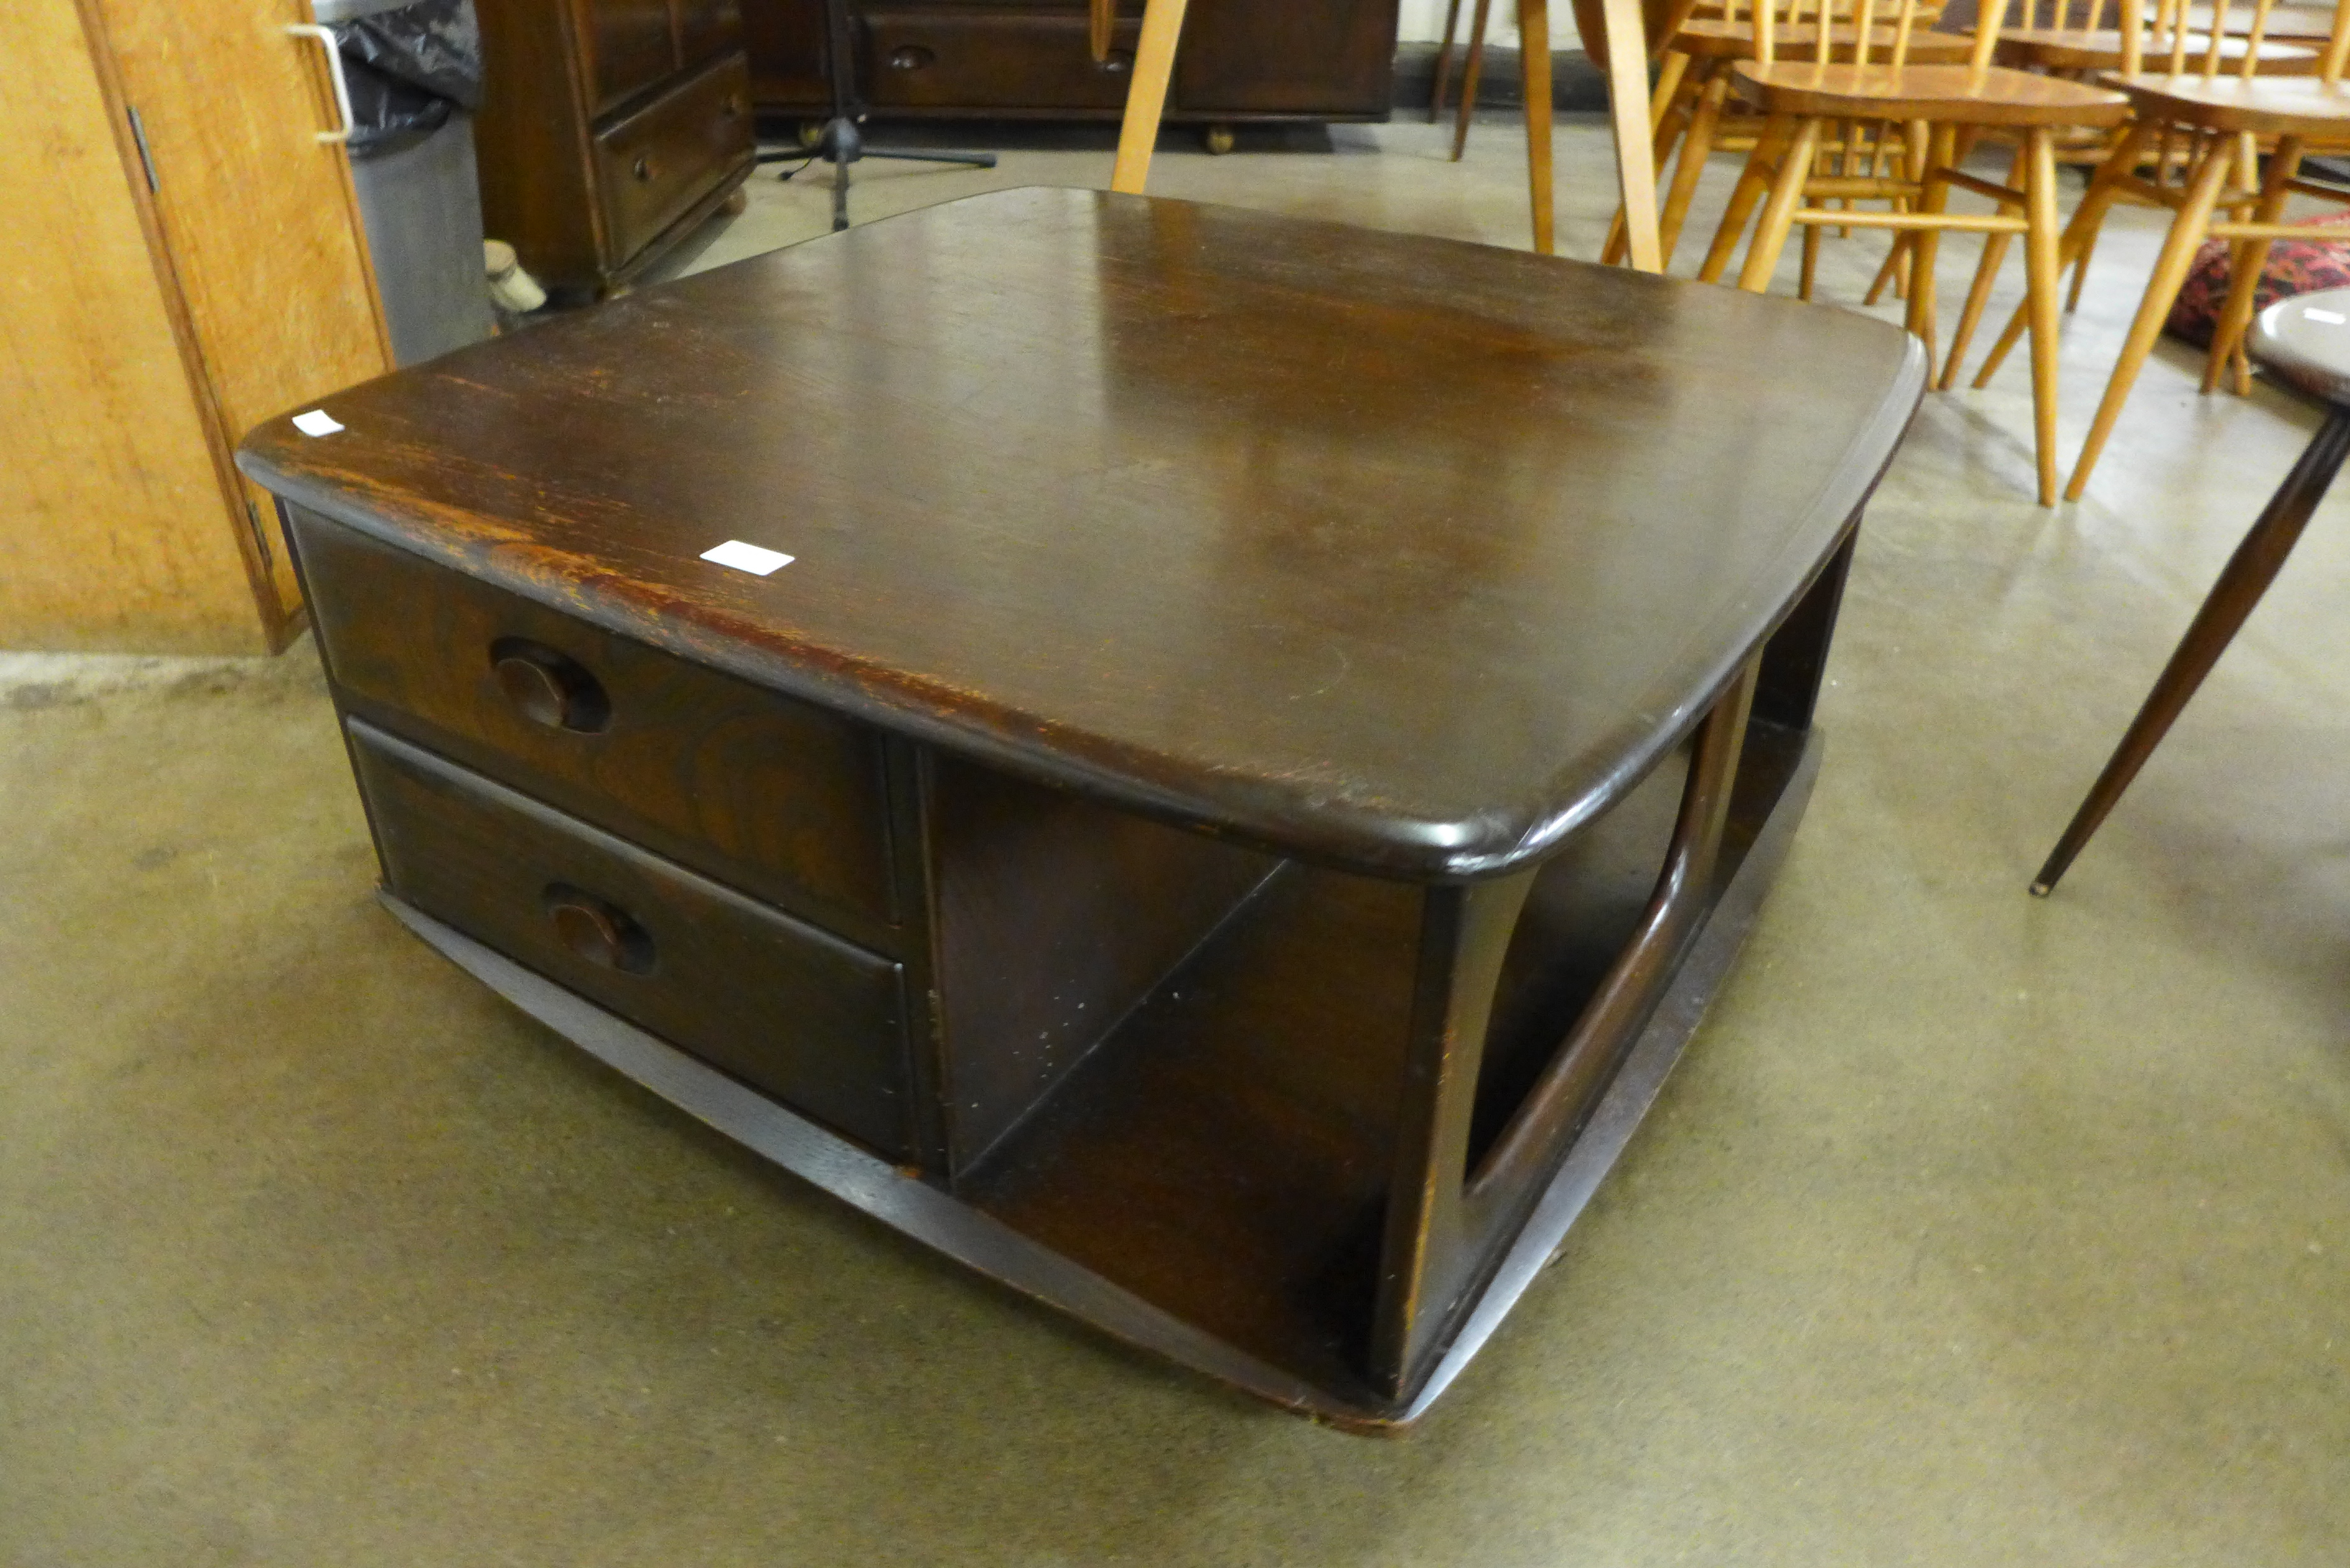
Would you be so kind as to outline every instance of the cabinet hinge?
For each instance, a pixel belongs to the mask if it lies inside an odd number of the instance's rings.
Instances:
[[[146,182],[151,193],[159,192],[159,181],[156,168],[144,131],[140,116],[135,106],[125,106],[130,129],[143,169]]]

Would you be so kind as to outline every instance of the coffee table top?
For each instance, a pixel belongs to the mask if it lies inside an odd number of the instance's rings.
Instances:
[[[239,462],[276,493],[621,634],[1118,803],[1344,867],[1422,877],[1493,875],[1539,856],[1626,789],[1685,733],[1829,556],[1898,442],[1922,389],[1922,355],[1901,330],[1847,312],[1498,249],[1157,199],[1025,188],[920,210],[640,293],[338,393],[321,405],[345,430],[313,439],[281,417],[249,436]],[[729,539],[791,554],[793,563],[762,577],[699,558]]]

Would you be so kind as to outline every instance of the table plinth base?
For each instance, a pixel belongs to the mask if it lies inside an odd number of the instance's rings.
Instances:
[[[1546,1186],[1425,1375],[1401,1399],[1382,1399],[1366,1385],[1338,1390],[1284,1370],[1170,1313],[935,1185],[898,1168],[386,893],[380,900],[419,937],[517,1007],[611,1067],[764,1158],[941,1252],[1105,1331],[1300,1414],[1351,1430],[1395,1430],[1417,1418],[1472,1358],[1557,1250],[1648,1110],[1738,953],[1807,803],[1823,744],[1814,732],[1785,734],[1767,801],[1742,794],[1746,821],[1729,836],[1713,875],[1700,931]]]

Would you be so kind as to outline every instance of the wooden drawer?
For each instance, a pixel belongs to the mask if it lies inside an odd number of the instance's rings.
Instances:
[[[753,157],[754,144],[746,57],[738,51],[724,56],[634,113],[596,134],[593,160],[608,221],[607,240],[608,265],[621,266]]]
[[[894,1159],[910,1153],[903,996],[899,966],[787,917],[353,719],[347,730],[390,889],[416,908]]]
[[[1086,12],[952,11],[911,9],[867,9],[865,16],[870,46],[870,101],[875,108],[939,109],[983,104],[1012,109],[1118,109],[1124,103],[1139,28],[1136,21],[1119,20],[1109,61],[1097,64],[1091,57]]]
[[[678,68],[668,0],[571,0],[591,91],[590,109],[593,114],[608,113],[651,88]]]
[[[286,510],[328,670],[354,711],[714,877],[875,942],[895,919],[885,761],[879,736],[861,724],[631,642],[289,505]]]

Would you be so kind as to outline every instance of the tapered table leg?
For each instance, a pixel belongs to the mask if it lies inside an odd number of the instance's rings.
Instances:
[[[2350,452],[2350,411],[2335,407],[2229,562],[2126,733],[2031,887],[2033,894],[2045,898],[2113,807],[2267,590]]]

